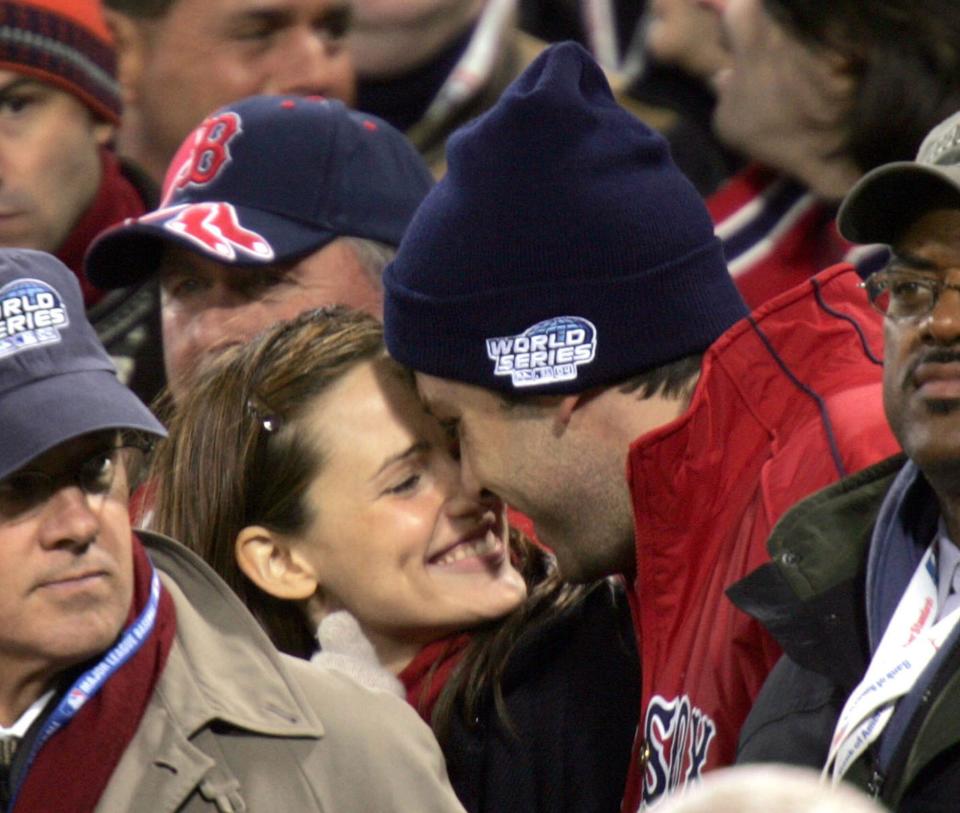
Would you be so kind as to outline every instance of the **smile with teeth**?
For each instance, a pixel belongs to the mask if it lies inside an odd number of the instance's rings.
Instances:
[[[448,565],[471,557],[480,558],[499,552],[502,547],[500,539],[493,533],[489,532],[478,538],[458,543],[441,556],[431,563],[438,565]]]

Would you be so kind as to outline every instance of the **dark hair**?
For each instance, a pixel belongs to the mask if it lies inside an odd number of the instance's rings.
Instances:
[[[696,353],[637,374],[615,385],[618,390],[625,394],[638,392],[640,399],[646,399],[659,395],[669,398],[688,399],[692,394],[693,387],[701,368],[703,353]],[[547,399],[555,399],[562,396],[532,395],[514,391],[496,393],[507,408],[528,406],[542,403]]]
[[[279,533],[292,534],[302,531],[310,520],[302,498],[322,462],[323,452],[304,442],[295,425],[296,417],[317,397],[357,363],[383,354],[381,327],[373,318],[341,307],[308,311],[292,321],[278,324],[251,343],[227,353],[201,375],[169,419],[169,436],[158,445],[150,473],[158,486],[151,528],[180,540],[200,554],[242,599],[281,651],[307,658],[316,647],[315,634],[302,611],[291,612],[290,602],[272,597],[250,581],[236,563],[234,540],[244,527],[257,524]]]
[[[105,7],[131,17],[142,18],[157,18],[165,16],[176,0],[104,0]]]
[[[469,728],[477,717],[488,688],[492,688],[494,705],[497,715],[509,731],[511,723],[502,691],[502,682],[509,656],[521,635],[548,622],[582,600],[589,592],[607,582],[603,581],[588,585],[575,585],[564,582],[561,578],[554,558],[515,529],[511,529],[510,538],[514,563],[524,579],[528,593],[526,600],[508,615],[471,631],[471,640],[461,660],[439,694],[431,719],[431,726],[439,742],[444,745],[456,714]],[[429,677],[423,693],[425,697],[429,688]]]
[[[953,0],[763,0],[766,11],[796,39],[812,47],[836,53],[847,59],[855,75],[857,88],[846,116],[846,142],[843,150],[862,173],[891,161],[912,160],[925,134],[937,124],[960,108],[960,5]]]
[[[649,370],[634,376],[619,386],[619,390],[624,393],[639,392],[640,399],[647,399],[657,395],[679,398],[689,398],[692,393],[692,389],[702,365],[702,353],[697,353]]]

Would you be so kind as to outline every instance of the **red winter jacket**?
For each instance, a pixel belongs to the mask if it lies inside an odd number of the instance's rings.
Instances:
[[[899,451],[883,414],[881,390],[882,317],[870,308],[853,267],[845,264],[827,270],[771,301],[722,335],[706,353],[700,378],[689,409],[677,420],[636,440],[630,448],[627,467],[635,514],[637,576],[632,595],[643,681],[641,720],[624,810],[634,813],[643,798],[649,800],[712,769],[732,763],[739,730],[759,689],[780,653],[769,634],[727,599],[724,589],[768,560],[766,540],[777,519],[798,500],[842,477]]]

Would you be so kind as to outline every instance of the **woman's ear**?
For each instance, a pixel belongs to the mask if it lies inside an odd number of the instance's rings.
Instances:
[[[312,565],[299,551],[281,536],[261,526],[247,526],[238,533],[235,543],[235,554],[239,568],[250,580],[266,593],[280,599],[295,601],[309,598],[316,593],[319,585],[318,577]]]

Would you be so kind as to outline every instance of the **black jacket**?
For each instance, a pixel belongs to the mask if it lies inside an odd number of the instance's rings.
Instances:
[[[850,692],[859,684],[869,664],[865,595],[865,569],[871,534],[881,503],[906,458],[897,456],[835,484],[797,505],[777,525],[768,544],[773,560],[730,589],[729,595],[740,608],[764,623],[787,653],[769,676],[741,732],[737,762],[783,762],[821,768],[825,762],[837,719]],[[923,693],[885,773],[880,771],[873,748],[851,766],[844,778],[872,794],[894,811],[960,811],[960,637],[956,633],[945,644],[953,647]]]

